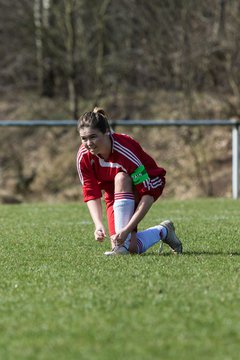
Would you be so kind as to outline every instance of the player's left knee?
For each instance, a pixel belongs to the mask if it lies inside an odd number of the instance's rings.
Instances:
[[[115,192],[131,192],[132,190],[132,182],[131,177],[127,174],[123,172],[119,172],[115,177],[114,181],[115,187]]]

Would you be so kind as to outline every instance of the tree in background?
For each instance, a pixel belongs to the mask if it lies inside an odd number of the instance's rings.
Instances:
[[[240,65],[239,40],[240,28],[240,6],[238,0],[208,0],[201,2],[190,0],[153,0],[148,2],[144,0],[89,0],[23,0],[15,3],[14,10],[8,0],[0,0],[0,28],[1,34],[0,47],[2,52],[0,74],[3,87],[13,86],[22,89],[30,88],[39,91],[40,96],[57,97],[68,96],[71,116],[76,118],[78,114],[79,101],[83,98],[96,102],[109,94],[116,97],[120,94],[130,95],[141,90],[150,91],[161,89],[168,91],[182,91],[190,114],[194,114],[194,91],[216,91],[220,96],[228,91],[234,98],[228,103],[230,115],[238,112],[240,93],[240,75],[238,70]]]

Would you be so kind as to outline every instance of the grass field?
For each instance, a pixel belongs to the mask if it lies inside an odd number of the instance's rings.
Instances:
[[[102,253],[109,248],[109,243],[99,244],[92,239],[93,229],[85,204],[49,204],[0,205],[0,359],[72,359],[89,360],[126,359],[130,360],[173,359],[183,360],[206,359],[226,360],[239,359],[240,353],[240,202],[227,199],[206,199],[186,201],[165,200],[158,202],[141,224],[141,228],[152,226],[167,218],[172,218],[183,242],[185,252],[183,256],[172,256],[164,246],[164,255],[158,256],[158,246],[153,247],[143,256],[105,257]]]

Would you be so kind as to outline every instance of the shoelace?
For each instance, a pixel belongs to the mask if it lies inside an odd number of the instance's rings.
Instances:
[[[159,255],[162,253],[163,249],[163,242],[164,241],[160,240],[160,244],[158,252],[158,256]]]
[[[124,245],[118,245],[114,247],[113,250],[113,251],[117,250],[117,249],[122,247],[126,249],[128,251],[130,250]]]

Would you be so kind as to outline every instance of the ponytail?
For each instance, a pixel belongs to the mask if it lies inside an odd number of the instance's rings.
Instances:
[[[94,106],[93,113],[97,113],[96,114],[98,113],[107,118],[107,116],[103,108],[95,107]]]
[[[108,121],[108,117],[106,113],[103,109],[95,106],[92,112],[87,112],[85,113],[79,118],[77,126],[78,131],[79,131],[85,127],[88,127],[100,130],[103,133],[110,131],[110,127]]]

